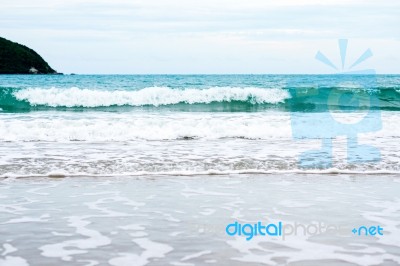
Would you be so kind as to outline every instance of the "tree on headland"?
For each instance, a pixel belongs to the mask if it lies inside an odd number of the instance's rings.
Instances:
[[[57,74],[57,72],[49,66],[49,64],[38,54],[33,50],[25,46],[8,40],[4,38],[0,37],[0,74]]]

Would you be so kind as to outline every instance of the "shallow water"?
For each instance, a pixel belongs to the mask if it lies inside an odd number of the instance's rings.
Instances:
[[[0,221],[1,235],[0,264],[11,265],[219,265],[400,265],[400,175],[271,175],[261,174],[257,175],[160,176],[144,177],[114,177],[26,178],[3,179],[0,184]],[[236,221],[243,223],[272,222],[280,221],[286,224],[301,223],[305,225],[317,224],[334,225],[341,229],[326,233],[304,235],[302,230],[298,230],[297,235],[279,236],[254,236],[249,242],[242,236],[227,236],[225,226]],[[383,229],[383,236],[355,236],[350,230],[363,226],[380,225]]]
[[[0,265],[263,265],[400,265],[400,153],[398,148],[400,117],[400,75],[215,75],[51,76],[6,76],[0,78]],[[229,236],[225,230],[229,224],[253,224],[259,221],[273,225],[281,223],[285,234],[274,236]],[[286,230],[292,227],[312,229],[331,225],[335,230],[329,232],[288,235]],[[374,236],[356,235],[363,225],[373,229]]]
[[[0,177],[19,176],[80,175],[88,176],[174,174],[195,175],[209,173],[304,173],[299,164],[303,153],[321,147],[322,141],[333,141],[331,163],[317,162],[321,158],[327,158],[327,153],[323,151],[308,155],[304,163],[310,162],[312,170],[321,173],[400,173],[400,154],[396,145],[400,136],[400,75],[117,75],[35,76],[5,75],[0,78]],[[349,160],[348,143],[370,145],[379,150],[354,150],[367,158],[359,163]]]

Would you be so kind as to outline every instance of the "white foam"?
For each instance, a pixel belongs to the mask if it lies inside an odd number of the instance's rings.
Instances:
[[[0,265],[5,266],[27,266],[29,265],[27,261],[24,259],[20,257],[7,256],[3,259],[0,259]]]
[[[144,250],[140,255],[134,254],[121,253],[119,257],[116,257],[109,260],[109,264],[113,265],[122,266],[126,265],[129,266],[134,264],[138,266],[141,265],[147,265],[152,258],[161,258],[165,257],[165,255],[173,250],[171,246],[164,244],[152,241],[147,238],[136,238],[132,240]]]
[[[347,164],[347,142],[345,137],[333,140],[333,168],[322,170],[309,170],[299,169],[298,163],[299,155],[305,151],[321,148],[321,140],[306,139],[296,140],[292,139],[290,114],[275,112],[241,113],[221,113],[131,112],[122,114],[95,112],[34,112],[26,114],[0,114],[0,142],[3,148],[0,152],[0,161],[2,165],[1,177],[45,176],[49,177],[92,176],[193,175],[269,173],[342,174],[382,174],[399,173],[399,152],[395,144],[400,136],[399,125],[399,112],[386,112],[382,113],[383,127],[381,131],[358,135],[358,142],[376,147],[381,151],[381,161],[356,165]]]
[[[157,176],[188,176],[192,177],[210,175],[233,175],[264,174],[277,174],[288,175],[295,174],[318,175],[324,174],[327,175],[355,174],[370,175],[395,175],[400,174],[399,170],[382,169],[380,170],[364,170],[366,169],[353,170],[341,169],[333,168],[327,169],[313,169],[309,170],[299,169],[281,169],[283,170],[275,169],[270,170],[256,169],[230,170],[212,170],[198,171],[194,170],[188,171],[183,170],[181,171],[174,170],[164,171],[140,171],[128,173],[116,173],[112,174],[104,173],[91,173],[67,174],[68,177],[101,177],[105,178],[110,177],[139,177],[144,176],[148,177]],[[49,177],[45,174],[2,174],[0,178],[8,178],[13,179],[20,178]],[[187,196],[196,195],[191,192],[185,195]],[[5,208],[0,205],[0,209]]]
[[[146,228],[141,225],[135,224],[132,224],[124,226],[119,226],[120,229],[127,230],[146,230],[144,229]]]
[[[125,105],[134,106],[152,105],[155,106],[183,103],[193,104],[198,103],[224,102],[237,101],[249,101],[254,104],[269,103],[278,103],[290,98],[289,92],[285,90],[277,88],[237,87],[214,87],[206,89],[196,89],[192,88],[182,89],[174,89],[167,87],[149,87],[138,90],[131,91],[123,90],[108,91],[102,90],[82,89],[74,87],[69,89],[53,88],[48,89],[38,88],[31,88],[15,91],[14,96],[19,100],[24,100],[33,105],[44,105],[54,107],[82,107],[121,106]]]
[[[150,140],[172,140],[186,137],[212,139],[241,137],[239,138],[264,139],[275,137],[291,137],[290,124],[290,118],[288,114],[284,114],[272,117],[265,114],[254,113],[243,116],[236,114],[187,113],[161,114],[112,114],[108,113],[92,114],[63,113],[49,116],[39,114],[23,115],[12,115],[13,119],[0,119],[0,141],[54,141],[58,142],[73,141],[127,141],[139,139]]]
[[[5,256],[7,255],[15,252],[19,250],[10,244],[6,243],[4,245],[3,243],[3,248],[4,250],[2,254],[0,255]]]
[[[186,138],[218,139],[223,138],[244,138],[249,139],[292,138],[291,118],[290,113],[267,112],[249,113],[208,113],[162,112],[149,113],[145,112],[119,113],[95,113],[46,112],[42,113],[18,114],[3,114],[0,120],[0,141],[54,141],[58,142],[81,141],[127,141],[140,139],[147,140],[170,140]],[[399,112],[382,113],[383,129],[377,132],[363,133],[362,135],[371,139],[378,137],[400,137],[399,122]],[[306,124],[307,128],[318,127],[320,122],[316,119],[313,120],[313,114],[308,114],[310,118],[310,124]],[[349,113],[349,117],[354,115]]]
[[[1,223],[2,224],[10,224],[27,223],[33,223],[33,222],[37,223],[41,223],[48,222],[49,215],[45,214],[46,215],[41,215],[41,216],[37,218],[35,217],[25,217],[25,216],[20,218],[10,219],[9,221]]]
[[[200,257],[204,255],[207,255],[212,253],[211,250],[205,250],[203,251],[202,251],[192,254],[186,256],[181,259],[181,261],[185,261],[193,259]]]
[[[69,217],[70,226],[76,228],[76,234],[86,237],[86,238],[69,240],[59,243],[45,245],[39,248],[42,252],[42,256],[49,257],[60,258],[65,261],[71,261],[73,255],[83,254],[88,253],[87,249],[94,249],[99,247],[108,245],[111,243],[111,239],[103,235],[98,231],[87,228],[87,226],[92,223],[83,219],[86,217]]]

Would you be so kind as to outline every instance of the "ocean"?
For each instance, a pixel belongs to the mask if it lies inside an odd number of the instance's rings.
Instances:
[[[0,265],[151,265],[400,265],[400,152],[398,147],[400,136],[400,75],[25,75],[0,75]],[[236,221],[252,223],[259,221],[312,224],[321,222],[343,228],[332,234],[295,235],[283,241],[280,237],[256,236],[248,241],[242,236],[229,236],[225,230],[227,225]],[[383,226],[384,235],[355,235],[350,230],[364,226]]]

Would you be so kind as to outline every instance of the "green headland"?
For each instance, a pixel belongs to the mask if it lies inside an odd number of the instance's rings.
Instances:
[[[33,50],[25,46],[8,40],[4,38],[0,37],[0,74],[58,74],[54,69],[50,67],[48,63],[37,53]]]

